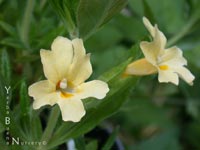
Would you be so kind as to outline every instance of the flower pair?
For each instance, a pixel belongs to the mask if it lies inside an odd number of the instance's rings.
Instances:
[[[140,43],[140,47],[145,57],[145,58],[140,59],[135,61],[128,65],[125,71],[125,74],[130,75],[147,75],[155,73],[159,72],[158,73],[158,78],[159,82],[170,82],[178,86],[179,80],[178,76],[179,77],[186,81],[188,84],[192,85],[193,83],[194,77],[191,73],[186,67],[185,69],[185,65],[187,65],[187,61],[183,56],[182,50],[175,46],[170,48],[165,48],[167,41],[167,40],[164,34],[158,29],[157,25],[153,26],[151,24],[148,19],[144,17],[143,22],[147,29],[150,33],[154,41],[150,42],[143,41]]]
[[[83,44],[82,40],[80,39],[69,40],[69,39],[62,37],[57,37],[53,42],[51,46],[52,51],[46,50],[40,50],[41,59],[43,66],[44,73],[47,80],[40,81],[34,84],[29,87],[29,95],[34,98],[33,107],[35,109],[39,109],[41,106],[48,105],[54,106],[52,105],[58,104],[61,110],[63,121],[69,121],[78,122],[85,114],[85,110],[83,104],[81,100],[90,97],[94,97],[98,99],[104,98],[109,90],[107,83],[102,81],[96,80],[85,82],[90,76],[92,73],[92,67],[90,61],[90,54],[86,54]],[[163,33],[158,29],[157,25],[153,26],[151,24],[145,17],[143,20],[144,24],[150,33],[154,41],[150,42],[142,41],[140,44],[140,48],[144,54],[145,58],[135,61],[128,65],[125,71],[125,74],[130,75],[147,75],[159,72],[158,78],[159,82],[170,82],[178,85],[179,81],[178,77],[180,77],[188,83],[192,85],[194,77],[187,68],[183,67],[188,64],[185,58],[184,58],[181,50],[176,46],[166,49],[165,48],[167,40]]]

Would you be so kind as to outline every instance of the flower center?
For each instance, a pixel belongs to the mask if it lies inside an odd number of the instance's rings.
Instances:
[[[161,65],[158,67],[162,70],[168,70],[170,68],[166,65]]]
[[[73,96],[73,94],[74,90],[69,87],[68,84],[67,79],[65,78],[63,79],[57,83],[56,90],[60,91],[60,96],[63,98],[68,98]]]
[[[65,78],[60,82],[59,87],[62,89],[66,89],[67,87],[67,80]]]

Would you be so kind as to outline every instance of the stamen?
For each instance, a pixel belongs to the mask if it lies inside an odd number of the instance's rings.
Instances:
[[[60,85],[59,85],[61,89],[66,89],[67,87],[67,80],[64,78],[60,83]]]
[[[158,67],[162,70],[168,70],[170,68],[166,65],[162,65]]]

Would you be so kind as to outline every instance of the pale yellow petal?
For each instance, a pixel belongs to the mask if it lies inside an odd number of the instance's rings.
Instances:
[[[143,22],[145,26],[150,33],[154,40],[152,41],[156,42],[154,43],[159,45],[157,46],[161,48],[159,49],[164,49],[164,48],[166,44],[166,38],[164,34],[158,29],[157,25],[153,26],[152,25],[149,20],[145,17],[143,17]]]
[[[44,105],[54,105],[56,101],[57,99],[58,101],[58,98],[55,92],[55,88],[56,88],[54,84],[46,80],[42,81],[40,81],[31,85],[30,87],[29,85],[28,92],[29,96],[33,97],[34,98],[33,107],[35,109],[37,109]]]
[[[85,56],[86,52],[84,47],[82,39],[81,39],[75,38],[77,39],[73,39],[72,42],[74,50],[74,54],[73,63],[74,63]]]
[[[54,92],[56,88],[55,86],[56,85],[52,83],[47,80],[42,80],[44,81],[40,81],[35,83],[30,86],[29,85],[28,92],[29,96],[30,96],[36,99],[42,98],[43,96],[48,94]]]
[[[157,26],[155,26],[155,36],[153,40],[154,44],[157,45],[158,48],[155,50],[155,52],[158,56],[158,54],[162,54],[165,48],[167,40],[164,34],[159,30]]]
[[[55,84],[60,80],[60,76],[57,69],[56,68],[56,61],[54,56],[52,52],[47,50],[40,50],[41,61],[42,61],[44,73],[46,78],[55,83]]]
[[[169,48],[165,50],[163,55],[159,58],[162,60],[161,62],[169,64],[171,66],[178,66],[176,65],[180,66],[187,65],[187,60],[183,57],[183,53],[182,50],[175,46],[170,48]]]
[[[182,79],[188,83],[188,84],[193,85],[193,80],[196,78],[194,76],[187,68],[183,67],[178,67],[180,68],[176,68],[176,70],[175,70]]]
[[[82,83],[89,78],[92,73],[92,68],[90,60],[90,54],[85,55],[85,49],[83,43],[81,39],[76,39],[72,41],[73,43],[74,52],[74,56],[70,71],[68,75],[68,79],[73,83],[71,84],[78,85]]]
[[[179,81],[178,76],[177,74],[172,71],[174,70],[166,70],[162,71],[164,70],[159,70],[158,78],[159,82],[162,82],[160,83],[165,82],[167,83],[170,82],[176,85],[178,85]]]
[[[52,106],[57,103],[57,102],[59,98],[59,97],[58,93],[54,92],[52,93],[48,93],[50,94],[45,95],[42,97],[38,99],[34,99],[33,104],[33,109],[38,109],[43,106],[46,105],[51,105]]]
[[[150,33],[153,38],[153,41],[151,42],[146,42],[144,41],[140,43],[140,47],[142,50],[147,60],[154,65],[156,64],[157,58],[160,55],[164,52],[164,50],[167,40],[163,33],[158,29],[157,25],[154,26],[156,27],[153,27],[147,18],[143,18],[143,21],[146,27]]]
[[[150,22],[146,17],[143,17],[143,22],[145,26],[150,33],[153,38],[155,35],[155,29]]]
[[[58,72],[61,79],[65,77],[66,77],[67,73],[68,69],[69,71],[69,66],[72,62],[73,56],[73,50],[72,41],[71,41],[68,39],[60,36],[56,38],[53,42],[51,46],[51,47],[54,57],[55,67],[57,68],[55,68]]]
[[[62,116],[62,119],[65,121],[69,121],[76,122],[80,121],[80,120],[85,114],[86,113],[83,105],[82,101],[78,99],[60,99],[58,102],[58,104],[60,108]]]
[[[101,99],[105,97],[109,90],[108,84],[105,82],[98,80],[92,80],[94,81],[85,82],[87,83],[82,83],[78,88],[78,90],[77,94],[80,98],[81,99],[87,98],[90,97],[94,97],[98,99]]]
[[[156,55],[154,49],[155,51],[158,47],[152,42],[146,42],[144,41],[140,43],[140,47],[147,61],[149,61],[151,64],[156,65],[157,57],[157,53]]]
[[[125,71],[125,74],[128,75],[149,75],[157,72],[157,68],[150,63],[144,58],[142,59],[140,59],[133,62],[128,65]]]

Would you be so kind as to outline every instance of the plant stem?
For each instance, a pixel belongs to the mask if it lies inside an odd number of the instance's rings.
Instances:
[[[182,28],[180,32],[170,39],[167,44],[167,47],[169,47],[176,43],[178,42],[176,41],[178,41],[186,35],[187,35],[189,31],[190,31],[192,27],[196,22],[199,18],[195,13],[190,19],[186,25]]]
[[[44,141],[48,143],[49,139],[51,138],[52,134],[57,122],[58,118],[60,114],[60,111],[58,106],[55,106],[52,110],[48,120],[48,123],[46,128],[42,136],[41,141]],[[37,148],[40,149],[42,149],[42,147]]]
[[[23,19],[22,22],[21,33],[21,37],[22,41],[27,48],[29,48],[29,38],[28,33],[29,35],[29,29],[31,21],[31,16],[34,8],[35,0],[28,0],[26,6]]]

